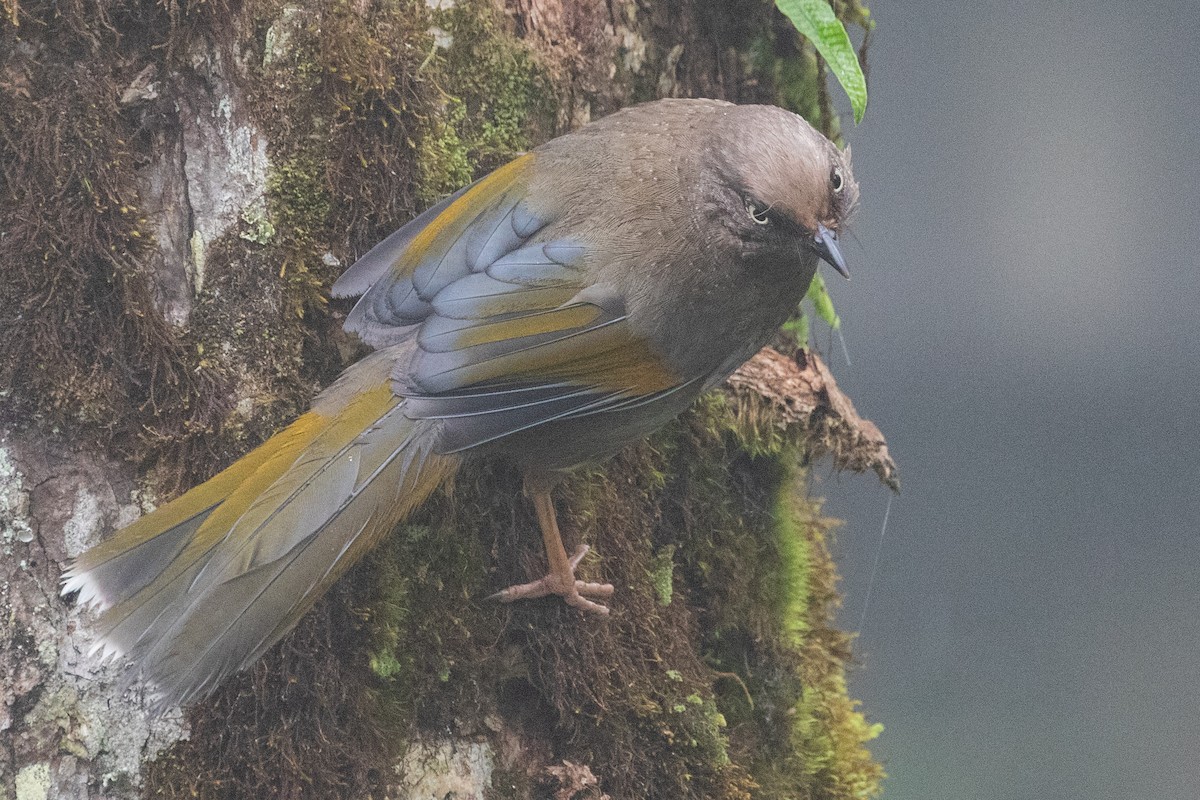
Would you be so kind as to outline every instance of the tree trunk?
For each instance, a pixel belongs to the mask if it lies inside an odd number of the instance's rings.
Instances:
[[[727,3],[511,0],[503,8],[481,0],[208,0],[6,0],[0,29],[0,335],[0,630],[0,796],[20,799],[153,797],[536,798],[853,798],[875,793],[881,773],[862,745],[874,734],[844,690],[849,638],[831,627],[836,575],[824,546],[831,524],[801,489],[803,465],[828,451],[840,467],[875,470],[891,485],[895,473],[878,430],[858,417],[815,354],[766,351],[659,436],[573,478],[558,498],[566,537],[588,541],[601,556],[585,569],[619,586],[610,620],[591,620],[553,602],[497,607],[480,598],[538,570],[537,530],[514,475],[500,464],[470,469],[356,568],[260,663],[193,708],[151,719],[137,690],[122,691],[118,667],[90,657],[91,615],[57,596],[62,563],[143,512],[220,469],[279,428],[362,350],[339,329],[349,305],[326,300],[328,285],[353,258],[432,201],[539,142],[628,103],[670,94],[786,104],[832,129],[817,62],[770,5],[754,0]],[[857,3],[837,4],[847,21],[867,23]]]

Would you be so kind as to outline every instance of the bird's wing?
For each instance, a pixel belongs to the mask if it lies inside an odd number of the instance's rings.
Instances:
[[[547,235],[564,206],[564,198],[528,197],[538,154],[527,154],[476,183],[437,214],[397,253],[351,313],[346,326],[370,342],[384,343],[416,334],[417,352],[412,361],[397,366],[396,391],[407,398],[403,412],[412,419],[444,419],[442,452],[462,450],[551,421],[631,407],[668,396],[697,383],[703,376],[680,376],[629,325],[624,297],[613,287],[592,283],[588,266],[603,261],[606,253],[581,238]]]
[[[552,243],[527,245],[495,261],[486,270],[450,284],[432,299],[432,312],[417,335],[417,353],[404,374],[395,376],[408,399],[404,412],[412,418],[443,419],[442,448],[445,453],[462,450],[549,422],[621,409],[674,393],[691,382],[676,374],[629,326],[622,298],[615,291],[598,286],[580,287],[570,261],[582,248]]]
[[[392,268],[411,243],[429,224],[475,184],[462,188],[429,208],[373,247],[340,276],[331,288],[331,294],[338,298],[356,297],[363,294]]]
[[[383,241],[347,270],[331,289],[336,297],[363,295],[348,317],[344,327],[374,347],[386,347],[407,337],[431,312],[429,301],[442,287],[471,273],[479,258],[495,258],[494,252],[480,252],[490,239],[492,249],[515,247],[546,224],[547,218],[531,211],[523,200],[527,191],[535,156],[528,153],[434,206]]]

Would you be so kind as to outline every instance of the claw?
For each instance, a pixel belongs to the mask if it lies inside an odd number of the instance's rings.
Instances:
[[[589,550],[586,545],[581,545],[569,560],[570,570],[568,577],[550,573],[538,580],[532,582],[510,586],[489,596],[486,600],[507,603],[525,599],[533,599],[553,595],[561,596],[566,604],[586,612],[606,615],[611,612],[607,607],[588,598],[607,599],[615,593],[615,587],[611,584],[580,581],[574,578],[574,570]]]
[[[559,532],[555,513],[549,491],[557,479],[545,473],[527,472],[525,478],[526,492],[533,502],[543,537],[549,568],[545,576],[533,582],[511,586],[486,598],[505,603],[557,594],[569,605],[586,612],[605,615],[610,612],[607,607],[588,598],[608,599],[615,591],[611,584],[590,583],[575,579],[575,570],[589,551],[588,545],[580,545],[572,556],[568,558]]]
[[[570,558],[568,563],[573,571],[578,565],[590,550],[590,546],[584,544],[580,544],[576,551]]]

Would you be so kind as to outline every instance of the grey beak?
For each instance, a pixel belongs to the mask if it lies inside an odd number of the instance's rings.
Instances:
[[[813,246],[820,258],[837,270],[846,280],[850,277],[845,261],[839,247],[837,234],[819,223],[816,233],[813,237]]]

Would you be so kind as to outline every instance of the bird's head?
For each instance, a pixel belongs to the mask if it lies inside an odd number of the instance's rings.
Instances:
[[[764,257],[776,261],[794,259],[815,253],[848,278],[848,272],[837,239],[858,199],[858,189],[851,170],[849,149],[843,152],[799,116],[773,106],[728,106],[707,145],[703,168],[708,174],[706,213],[719,217],[725,236],[733,236],[747,257]]]

